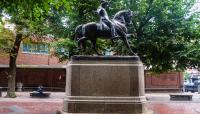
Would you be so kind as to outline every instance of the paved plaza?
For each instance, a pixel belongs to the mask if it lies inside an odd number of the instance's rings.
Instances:
[[[150,94],[146,94],[148,101],[147,105],[148,109],[153,110],[154,113],[157,114],[200,114],[200,107],[199,109],[200,103],[200,95],[197,93],[190,93],[193,94],[193,100],[191,101],[170,101],[169,93],[148,93]]]
[[[63,99],[65,94],[64,92],[52,92],[50,98],[30,98],[29,96],[29,92],[17,92],[18,97],[13,99],[1,97],[0,100],[0,114],[57,114],[55,113],[62,110],[63,103]],[[147,107],[148,109],[153,111],[154,113],[155,114],[200,114],[200,107],[199,109],[200,103],[200,95],[196,93],[193,93],[193,101],[170,101],[169,98],[169,93],[147,93],[146,95],[148,100],[147,103]],[[3,96],[5,96],[6,92],[3,92]]]

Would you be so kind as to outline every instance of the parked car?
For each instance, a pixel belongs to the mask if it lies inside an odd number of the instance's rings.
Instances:
[[[193,92],[198,92],[198,87],[200,84],[200,79],[197,77],[191,77],[190,81],[185,83],[184,84],[184,91],[186,92],[190,92],[188,91]]]

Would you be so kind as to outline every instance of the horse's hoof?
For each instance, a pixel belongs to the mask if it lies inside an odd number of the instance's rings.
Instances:
[[[103,56],[103,54],[95,53],[99,56]]]
[[[139,56],[135,53],[133,53],[133,56]]]
[[[81,48],[77,48],[78,52],[79,51],[83,50]]]

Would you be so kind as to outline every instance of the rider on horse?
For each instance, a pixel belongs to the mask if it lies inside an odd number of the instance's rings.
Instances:
[[[100,0],[101,4],[98,8],[97,11],[97,12],[100,17],[100,24],[101,24],[105,23],[111,30],[112,39],[116,38],[117,37],[116,32],[114,25],[114,24],[109,18],[107,13],[105,9],[106,9],[107,6],[108,8],[108,2],[104,0]]]

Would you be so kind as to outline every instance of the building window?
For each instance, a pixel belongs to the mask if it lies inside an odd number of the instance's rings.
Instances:
[[[22,48],[24,53],[28,53],[43,54],[48,54],[49,52],[49,45],[48,44],[40,43],[31,44],[29,43],[23,43],[23,47]]]

